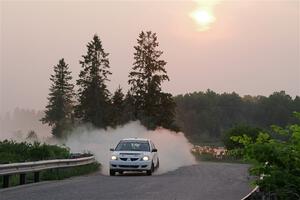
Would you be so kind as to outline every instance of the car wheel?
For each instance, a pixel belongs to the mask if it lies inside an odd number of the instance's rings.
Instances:
[[[159,159],[157,157],[157,162],[156,169],[160,168],[159,167]]]
[[[147,175],[150,176],[151,176],[153,171],[154,171],[154,164],[152,162],[151,169],[146,171]]]
[[[110,176],[115,176],[115,171],[114,170],[110,170]]]
[[[152,175],[152,170],[147,170],[146,173],[149,177],[150,176]]]

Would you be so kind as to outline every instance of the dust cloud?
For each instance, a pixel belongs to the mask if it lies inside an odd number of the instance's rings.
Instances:
[[[102,165],[102,174],[108,174],[110,155],[109,148],[114,148],[121,139],[130,137],[147,138],[153,141],[157,148],[160,161],[160,167],[154,174],[159,174],[174,170],[183,166],[192,165],[196,163],[194,156],[190,152],[192,145],[188,142],[183,133],[176,133],[166,129],[160,128],[154,131],[149,131],[138,122],[131,122],[123,126],[118,127],[115,129],[109,128],[105,130],[103,129],[96,129],[85,126],[78,127],[68,139],[66,140],[65,145],[69,147],[72,152],[90,152],[94,154],[96,158]]]
[[[121,139],[133,137],[143,138],[147,138],[152,140],[158,150],[160,165],[158,170],[153,174],[160,174],[177,169],[178,168],[184,166],[192,165],[196,163],[194,156],[190,152],[192,146],[181,132],[176,133],[166,129],[160,128],[153,131],[149,131],[145,127],[141,125],[138,120],[116,128],[101,129],[97,129],[87,125],[78,127],[70,134],[68,138],[63,141],[58,140],[52,137],[50,133],[46,134],[37,133],[37,141],[49,144],[66,145],[64,146],[69,147],[72,153],[82,153],[89,152],[95,155],[96,159],[102,166],[102,174],[108,174],[109,168],[109,163],[111,152],[108,150],[115,147]],[[21,131],[7,133],[7,134],[0,133],[0,140],[9,139],[21,142],[23,141],[32,142],[35,141],[28,139],[26,134]]]

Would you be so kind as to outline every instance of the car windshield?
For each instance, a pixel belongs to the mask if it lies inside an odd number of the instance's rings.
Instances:
[[[118,151],[148,151],[148,152],[150,151],[150,147],[148,141],[123,141],[125,140],[121,141],[120,142],[117,146],[115,150]]]

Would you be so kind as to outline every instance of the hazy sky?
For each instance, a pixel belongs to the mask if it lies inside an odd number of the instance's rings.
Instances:
[[[73,72],[73,76],[76,80],[80,69],[79,61],[86,50],[86,45],[92,38],[95,33],[99,35],[103,43],[104,48],[110,55],[111,70],[113,74],[110,78],[109,88],[113,91],[120,85],[127,90],[127,78],[133,62],[133,47],[136,43],[136,38],[141,30],[150,30],[157,32],[160,45],[160,49],[164,51],[164,58],[168,63],[166,67],[171,80],[163,85],[164,90],[170,92],[175,95],[195,91],[204,91],[209,88],[218,92],[230,92],[235,91],[242,95],[248,94],[255,95],[268,95],[274,91],[284,90],[294,96],[300,94],[299,15],[299,1],[260,0],[254,1],[249,0],[221,1],[212,0],[190,1],[97,1],[90,2],[84,1],[48,1],[37,2],[23,1],[1,1],[0,20],[1,25],[0,56],[0,114],[12,110],[16,107],[25,108],[43,109],[47,102],[46,98],[50,87],[49,76],[60,58],[64,57]],[[199,27],[190,15],[196,8],[208,6],[214,21],[205,31],[199,31]]]

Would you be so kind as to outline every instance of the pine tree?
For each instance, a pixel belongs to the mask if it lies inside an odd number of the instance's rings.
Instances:
[[[63,58],[59,61],[58,65],[54,66],[54,74],[50,78],[51,82],[52,82],[48,99],[48,105],[46,106],[45,115],[41,120],[43,123],[47,123],[50,126],[52,126],[52,134],[57,137],[63,137],[71,129],[73,121],[73,99],[74,93],[73,91],[74,85],[70,83],[72,77],[68,67]]]
[[[124,121],[125,123],[130,121],[134,121],[138,119],[135,116],[134,102],[134,98],[132,94],[128,91],[125,97],[124,102]]]
[[[110,98],[109,100],[110,93],[107,88],[106,82],[109,81],[108,77],[111,73],[109,70],[110,66],[109,65],[108,53],[104,52],[101,41],[97,35],[94,35],[93,40],[87,44],[87,55],[82,55],[83,59],[80,63],[82,67],[77,84],[79,88],[78,93],[78,104],[75,109],[76,117],[83,123],[90,123],[95,126],[101,128],[106,128],[110,123],[110,119],[109,115],[110,109]]]
[[[176,114],[175,109],[176,111],[176,104],[174,99],[173,98],[172,94],[168,93],[163,93],[163,91],[160,95],[160,106],[162,109],[156,114],[158,114],[157,119],[158,117],[158,121],[157,126],[159,126],[170,129],[174,131],[179,131],[179,127],[178,126],[175,122]]]
[[[124,112],[125,108],[124,95],[122,91],[122,88],[119,86],[112,97],[112,126],[114,126],[121,125],[125,123],[125,118]]]
[[[142,31],[139,35],[137,42],[138,44],[134,47],[135,51],[134,56],[135,61],[133,65],[132,70],[129,75],[129,84],[131,85],[130,92],[133,98],[134,110],[135,118],[140,120],[148,129],[154,129],[159,126],[162,126],[166,128],[170,128],[174,125],[175,109],[175,104],[171,94],[164,93],[161,89],[161,85],[163,81],[169,81],[169,78],[165,69],[166,61],[159,58],[164,52],[157,50],[158,44],[156,33],[152,33],[151,31],[145,32]],[[163,116],[162,113],[168,114]]]

